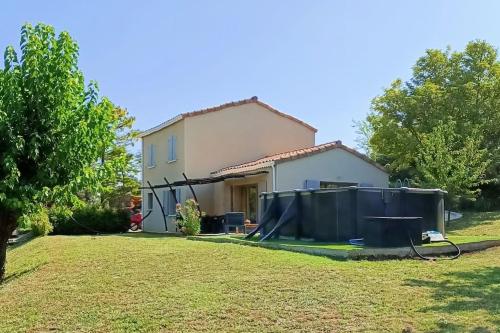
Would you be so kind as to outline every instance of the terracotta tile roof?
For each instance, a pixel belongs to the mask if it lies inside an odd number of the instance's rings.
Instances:
[[[164,122],[159,125],[147,130],[142,132],[138,137],[144,137],[158,131],[175,123],[183,119],[196,116],[218,111],[232,107],[253,103],[257,104],[278,115],[296,122],[317,133],[317,129],[306,123],[290,115],[284,113],[263,102],[259,101],[255,95],[254,97],[247,99],[225,103],[218,106],[180,114]]]
[[[215,171],[210,174],[213,176],[218,176],[236,173],[242,173],[252,171],[269,167],[277,162],[282,162],[302,158],[319,153],[334,149],[341,149],[354,155],[371,164],[381,170],[387,172],[385,168],[369,158],[365,155],[360,153],[355,150],[344,145],[339,141],[330,142],[307,148],[299,149],[267,156],[263,158],[249,162],[228,167]]]

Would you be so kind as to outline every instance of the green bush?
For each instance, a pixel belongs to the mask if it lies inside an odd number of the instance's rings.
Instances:
[[[49,220],[53,225],[57,225],[63,223],[71,217],[73,213],[72,212],[68,207],[62,206],[52,206],[48,211]]]
[[[198,204],[192,199],[188,199],[184,204],[184,206],[180,205],[177,206],[177,214],[179,218],[177,220],[178,225],[182,233],[186,235],[197,235],[200,231],[201,217],[200,213],[198,209]]]
[[[81,208],[77,208],[73,210],[72,214],[68,214],[68,211],[60,208],[50,213],[51,221],[54,227],[53,234],[75,235],[84,234],[107,233],[115,233],[126,232],[130,226],[130,213],[126,210],[118,210],[106,208],[101,208],[93,206],[88,206]]]
[[[49,220],[47,209],[41,208],[35,212],[24,217],[25,223],[29,224],[33,233],[38,236],[44,236],[49,234],[53,229],[53,227]]]

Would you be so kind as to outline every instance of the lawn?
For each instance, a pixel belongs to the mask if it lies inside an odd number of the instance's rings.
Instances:
[[[176,331],[217,332],[227,331],[248,332],[332,332],[400,332],[409,326],[416,332],[500,332],[500,247],[464,256],[455,261],[426,262],[417,260],[361,261],[338,261],[309,255],[237,245],[190,241],[183,238],[134,234],[93,237],[87,236],[58,236],[39,238],[10,250],[8,254],[8,280],[0,289],[0,332],[37,332],[41,331],[122,332]],[[455,236],[500,236],[500,212],[468,216],[449,228]]]
[[[324,249],[341,250],[351,251],[354,250],[360,250],[368,247],[353,245],[346,243],[337,243],[321,242],[287,239],[271,239],[264,242],[269,243],[278,244],[283,246],[296,247],[303,247]],[[493,236],[491,235],[462,235],[448,234],[447,239],[459,245],[465,243],[478,242],[490,240],[500,240],[500,235]],[[226,238],[232,238],[240,241],[259,242],[259,237],[255,236],[248,240],[247,240],[241,235],[227,236],[215,236],[211,238],[217,238],[221,237]],[[422,245],[425,247],[444,246],[448,246],[450,243],[440,242],[428,244]]]

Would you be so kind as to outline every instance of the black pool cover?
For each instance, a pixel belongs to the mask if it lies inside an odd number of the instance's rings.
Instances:
[[[422,217],[365,217],[365,224],[364,245],[372,247],[403,247],[408,246],[410,236],[415,246],[416,245],[422,245]]]

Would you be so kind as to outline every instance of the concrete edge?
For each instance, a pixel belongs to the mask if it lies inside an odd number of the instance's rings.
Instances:
[[[301,253],[344,260],[348,259],[355,260],[373,260],[396,259],[413,258],[417,256],[410,247],[388,248],[369,248],[358,250],[341,250],[318,248],[314,248],[302,246],[290,246],[273,243],[263,243],[253,242],[225,237],[188,236],[188,240],[213,242],[216,243],[229,243],[247,246],[250,246]],[[458,245],[462,253],[466,253],[479,251],[487,249],[491,247],[500,246],[500,239],[498,240],[489,240],[460,244]],[[417,249],[422,255],[428,256],[451,255],[456,253],[456,249],[450,245],[445,246],[427,247],[418,246]]]
[[[15,238],[10,238],[8,241],[8,245],[11,246],[15,246],[20,245],[25,243],[33,238],[34,238],[34,233],[31,231],[23,234],[22,234]]]

